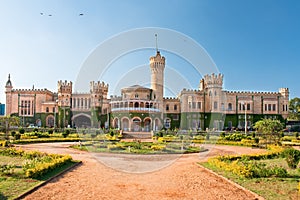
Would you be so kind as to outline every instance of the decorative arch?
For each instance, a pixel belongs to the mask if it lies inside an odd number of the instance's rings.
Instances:
[[[39,127],[43,126],[42,125],[42,123],[41,119],[37,119],[36,121],[36,125]]]
[[[153,121],[153,130],[155,131],[159,130],[161,126],[161,122],[159,118],[155,118]]]
[[[72,123],[75,127],[82,128],[91,127],[91,116],[87,114],[83,113],[78,113],[80,114],[77,114],[73,116],[72,117],[72,122],[74,123]]]
[[[152,121],[150,117],[147,117],[143,120],[144,124],[144,131],[148,132],[152,129],[151,128]]]
[[[141,131],[141,123],[142,121],[140,117],[133,117],[131,121],[132,127],[131,126],[132,130],[132,131],[137,132]]]
[[[167,129],[171,128],[171,119],[167,117],[167,118],[164,119],[164,127]]]
[[[49,127],[54,127],[55,123],[54,121],[55,119],[53,115],[48,115],[46,118],[46,126]]]
[[[112,123],[113,127],[114,128],[119,129],[120,127],[120,121],[118,117],[115,117],[113,120],[113,125]]]
[[[128,117],[123,117],[121,120],[121,126],[122,130],[127,131],[131,130],[130,129],[130,121]]]
[[[76,118],[80,116],[84,116],[90,119],[91,119],[91,116],[85,113],[79,113],[77,114],[72,116],[72,120],[74,120]]]

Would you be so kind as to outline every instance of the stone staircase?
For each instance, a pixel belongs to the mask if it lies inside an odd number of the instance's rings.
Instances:
[[[129,131],[125,132],[125,131],[121,134],[123,135],[123,139],[151,139],[152,137],[151,132],[127,132]]]

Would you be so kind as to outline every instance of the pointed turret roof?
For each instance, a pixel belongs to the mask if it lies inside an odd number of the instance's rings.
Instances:
[[[10,73],[8,76],[8,81],[6,83],[6,87],[12,87],[12,83],[10,79]]]

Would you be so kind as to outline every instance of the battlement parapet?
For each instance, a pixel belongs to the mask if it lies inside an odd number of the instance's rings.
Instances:
[[[220,74],[217,75],[213,73],[210,75],[205,75],[203,79],[204,79],[204,83],[207,88],[214,87],[222,87],[223,83],[223,76],[224,75]]]

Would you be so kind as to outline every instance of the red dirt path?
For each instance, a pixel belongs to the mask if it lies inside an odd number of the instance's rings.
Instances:
[[[171,165],[160,170],[152,172],[136,174],[137,173],[127,173],[115,170],[104,165],[93,157],[88,153],[66,148],[69,144],[65,143],[55,144],[38,144],[22,145],[22,149],[33,149],[52,153],[69,154],[75,159],[82,160],[83,164],[76,168],[53,180],[41,188],[26,197],[25,199],[43,200],[48,199],[143,199],[150,200],[171,199],[209,199],[213,200],[220,199],[230,199],[239,200],[261,198],[213,174],[199,166],[197,162],[202,161],[208,157],[221,154],[239,154],[263,151],[264,150],[241,147],[223,146],[215,146],[205,158],[200,158],[198,154],[189,154],[183,155]]]

